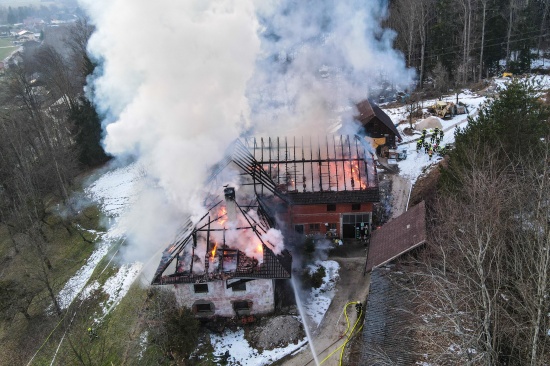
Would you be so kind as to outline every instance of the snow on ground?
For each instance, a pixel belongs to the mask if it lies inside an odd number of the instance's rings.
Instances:
[[[304,346],[307,342],[305,338],[296,344],[290,344],[286,347],[282,348],[278,348],[261,352],[251,347],[244,336],[244,330],[240,329],[236,331],[225,330],[221,335],[211,334],[211,343],[214,349],[216,357],[222,356],[227,350],[230,353],[229,364],[237,364],[249,366],[258,366],[271,365],[274,361],[278,360]]]
[[[84,266],[79,269],[74,276],[69,279],[58,295],[58,300],[62,309],[67,308],[80,292],[82,300],[92,293],[93,289],[85,287],[96,267],[101,260],[107,253],[112,245],[123,238],[125,230],[118,224],[117,219],[133,201],[139,192],[136,188],[141,175],[141,170],[136,163],[131,165],[109,171],[90,184],[84,191],[88,198],[99,205],[103,213],[111,219],[111,228],[105,233],[94,232],[100,239],[91,255]],[[133,281],[137,275],[132,271],[124,272],[129,276],[127,280],[117,278],[118,282]],[[120,299],[117,294],[110,305],[118,303]],[[105,292],[111,297],[111,293],[107,292],[111,287]],[[133,264],[130,268],[134,268]]]
[[[101,304],[104,314],[107,314],[111,309],[115,307],[126,294],[132,284],[139,274],[144,264],[137,262],[134,263],[122,265],[116,275],[109,278],[102,287],[102,289],[109,297],[106,301]]]
[[[414,184],[418,178],[420,176],[438,163],[442,158],[434,154],[431,160],[424,150],[416,151],[416,141],[421,135],[421,131],[417,131],[411,136],[404,134],[403,130],[409,126],[409,123],[402,123],[397,128],[401,135],[403,140],[398,149],[406,149],[408,154],[407,159],[398,162],[399,174],[408,179]],[[465,127],[468,121],[468,117],[476,117],[480,106],[488,99],[468,90],[464,90],[458,97],[459,101],[466,105],[468,112],[467,114],[457,115],[450,119],[445,120],[440,119],[445,134],[441,144],[442,146],[447,144],[454,143],[454,133],[457,127]],[[390,117],[395,124],[407,119],[407,106],[403,106],[398,108],[389,108],[384,110]],[[434,104],[438,100],[435,99],[422,102],[423,110],[426,113],[428,107]],[[456,94],[442,98],[443,101],[451,101],[456,103]],[[422,119],[414,119],[413,125],[418,121]]]
[[[222,335],[211,334],[211,343],[216,352],[216,356],[222,356],[228,349],[232,357],[229,358],[230,364],[237,364],[251,366],[256,366],[269,365],[304,346],[307,342],[306,338],[300,341],[296,344],[291,344],[283,348],[278,348],[261,352],[251,347],[248,342],[244,337],[244,331],[241,329],[235,331],[226,330]],[[339,265],[336,261],[330,260],[316,262],[310,269],[314,271],[321,265],[326,268],[322,286],[317,289],[312,289],[304,305],[307,316],[318,326],[322,320],[335,294],[335,285],[338,278]]]
[[[321,264],[325,269],[325,275],[323,279],[323,283],[318,289],[312,289],[304,304],[305,311],[307,315],[315,324],[318,327],[329,307],[335,294],[335,286],[338,279],[339,264],[333,260],[327,260],[325,261],[320,261],[315,263],[315,265],[310,266],[310,271],[315,271]]]
[[[85,265],[79,269],[75,275],[69,279],[63,288],[59,293],[57,297],[61,309],[66,309],[83,289],[90,278],[95,268],[108,251],[110,245],[110,241],[101,241],[97,246],[97,247],[88,259]]]
[[[95,181],[88,186],[85,190],[86,195],[93,201],[99,203],[101,209],[107,216],[114,217],[118,217],[134,200],[136,196],[136,184],[142,175],[140,166],[136,163],[110,171],[102,175]]]

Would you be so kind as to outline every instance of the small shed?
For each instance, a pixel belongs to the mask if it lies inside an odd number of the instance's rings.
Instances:
[[[367,135],[373,138],[386,138],[386,145],[391,148],[396,148],[396,142],[401,141],[401,137],[397,129],[391,119],[380,107],[366,99],[356,105],[359,114],[354,118],[361,123],[364,128]]]

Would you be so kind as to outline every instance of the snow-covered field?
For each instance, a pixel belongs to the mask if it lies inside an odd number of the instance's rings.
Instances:
[[[123,212],[134,200],[138,193],[137,184],[141,175],[141,171],[137,163],[125,167],[112,170],[102,175],[85,189],[85,193],[88,199],[97,204],[105,215],[109,218],[109,231],[101,233],[96,232],[98,238],[96,247],[84,266],[80,268],[74,276],[70,278],[58,295],[60,306],[64,309],[68,307],[78,295],[82,301],[101,287],[96,281],[88,283],[96,267],[114,244],[124,239],[125,229],[120,223],[118,219]],[[110,297],[102,305],[104,314],[111,310],[127,292],[131,284],[140,272],[142,263],[123,264],[117,273],[107,281],[100,289]]]

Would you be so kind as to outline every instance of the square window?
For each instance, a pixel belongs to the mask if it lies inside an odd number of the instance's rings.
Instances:
[[[329,229],[332,230],[336,230],[337,228],[337,223],[329,223]]]
[[[327,211],[336,211],[336,204],[327,204]]]
[[[246,291],[246,282],[240,282],[233,285],[232,286],[232,291]]]
[[[194,284],[194,292],[197,293],[208,293],[208,284]]]
[[[352,203],[351,209],[352,207],[352,211],[359,211],[361,208],[361,204],[357,203],[353,204]]]

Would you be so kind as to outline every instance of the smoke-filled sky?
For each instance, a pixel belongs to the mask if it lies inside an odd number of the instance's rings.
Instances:
[[[89,43],[89,52],[103,65],[93,80],[95,102],[106,118],[105,149],[115,157],[133,155],[145,168],[152,184],[130,216],[141,221],[133,236],[137,247],[155,245],[155,233],[170,222],[176,223],[187,214],[200,214],[200,191],[209,167],[218,162],[231,142],[243,133],[296,136],[325,133],[337,121],[343,121],[348,133],[356,128],[350,122],[354,113],[353,104],[367,97],[373,86],[384,80],[406,87],[412,79],[412,71],[406,70],[403,58],[391,48],[394,33],[379,26],[386,14],[386,2],[373,0],[338,1],[304,0],[257,1],[245,0],[224,1],[190,0],[80,0],[96,29]]]

